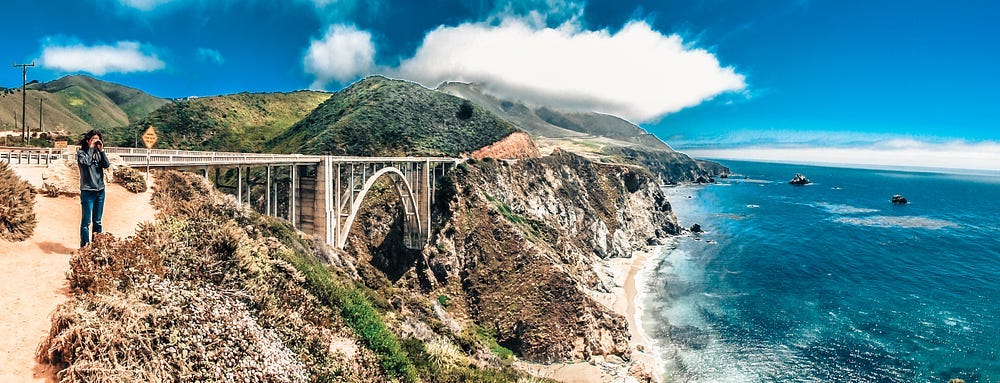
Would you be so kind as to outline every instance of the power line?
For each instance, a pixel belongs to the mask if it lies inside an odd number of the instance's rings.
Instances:
[[[25,119],[26,115],[26,72],[28,67],[35,67],[35,63],[33,60],[31,64],[18,64],[17,65],[15,61],[14,67],[20,67],[22,70],[22,135],[22,139],[26,146],[28,142],[28,138]]]

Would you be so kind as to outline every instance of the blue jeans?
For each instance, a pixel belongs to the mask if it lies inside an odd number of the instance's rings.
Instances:
[[[91,240],[90,227],[93,222],[93,233],[102,233],[102,219],[104,207],[105,195],[105,190],[96,191],[82,190],[81,194],[82,216],[80,232],[81,238],[80,247],[85,247]]]

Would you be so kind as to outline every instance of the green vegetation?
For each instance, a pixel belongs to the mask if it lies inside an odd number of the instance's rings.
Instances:
[[[515,212],[505,203],[486,193],[486,197],[489,202],[493,203],[499,213],[507,220],[523,229],[524,233],[528,234],[528,238],[534,240],[540,237],[549,238],[552,234],[553,229],[543,221],[527,216]]]
[[[129,126],[111,131],[109,141],[120,146],[142,145],[138,138],[149,126],[153,126],[159,136],[155,148],[194,150],[263,152],[265,143],[283,132],[308,114],[330,95],[329,93],[309,91],[299,91],[288,93],[248,93],[183,100],[165,105],[141,120]]]
[[[301,272],[310,288],[321,300],[328,305],[341,308],[340,313],[349,325],[367,346],[378,354],[383,367],[390,376],[398,377],[410,382],[417,381],[416,371],[394,335],[387,328],[378,313],[369,301],[368,296],[356,287],[345,287],[335,281],[329,270],[313,258],[294,256],[288,261]]]
[[[48,92],[54,95],[58,101],[95,128],[102,129],[127,125],[131,122],[137,121],[170,101],[152,96],[140,90],[99,80],[83,75],[64,76],[54,81],[34,85],[30,88]]]
[[[308,116],[271,141],[268,146],[272,151],[318,154],[376,156],[394,156],[398,155],[457,156],[468,153],[497,141],[517,130],[512,125],[493,114],[457,97],[427,89],[414,83],[374,76],[360,81],[333,95]]]
[[[446,308],[450,306],[451,302],[451,298],[446,295],[442,294],[437,297],[437,300],[442,306]]]
[[[0,239],[11,241],[23,241],[32,235],[37,223],[34,211],[35,194],[30,184],[22,179],[13,172],[5,162],[0,162]]]

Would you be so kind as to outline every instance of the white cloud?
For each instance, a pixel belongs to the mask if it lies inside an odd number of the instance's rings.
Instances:
[[[121,41],[111,45],[102,45],[86,46],[82,44],[62,45],[48,45],[44,46],[39,60],[42,66],[49,69],[66,72],[88,72],[95,75],[103,75],[110,72],[124,73],[139,72],[150,72],[165,68],[166,64],[158,58],[156,54],[144,52],[141,43],[129,41]]]
[[[530,25],[542,28],[551,25],[579,25],[583,17],[586,3],[582,1],[566,0],[510,0],[506,1],[497,1],[487,22],[495,23],[511,18],[520,18]]]
[[[217,50],[209,48],[197,48],[196,53],[197,59],[203,62],[216,63],[214,64],[220,65],[224,64],[225,60],[221,53]]]
[[[819,147],[813,146],[793,147],[750,146],[743,148],[707,149],[683,150],[693,157],[706,158],[813,164],[828,164],[851,165],[863,167],[888,167],[893,168],[916,167],[951,169],[965,169],[992,172],[1000,176],[1000,142],[993,141],[971,142],[962,141],[936,142],[928,142],[905,138],[896,138],[854,147]]]
[[[333,81],[345,83],[372,72],[375,66],[374,62],[375,48],[370,32],[359,30],[354,26],[340,25],[334,25],[329,27],[322,39],[312,40],[304,59],[304,66],[306,72],[316,77],[311,87],[318,89]]]
[[[124,6],[137,9],[143,11],[149,11],[161,5],[162,5],[170,2],[174,0],[119,0],[119,3]]]
[[[722,67],[716,57],[707,51],[690,47],[677,35],[664,35],[642,21],[629,22],[618,32],[582,30],[572,21],[555,28],[538,26],[530,20],[510,17],[498,23],[467,23],[452,27],[441,26],[427,34],[413,57],[403,61],[398,68],[390,70],[391,75],[419,82],[431,88],[446,80],[480,83],[491,92],[530,103],[613,114],[637,122],[651,121],[670,113],[698,104],[721,93],[746,89],[744,78],[731,67]]]

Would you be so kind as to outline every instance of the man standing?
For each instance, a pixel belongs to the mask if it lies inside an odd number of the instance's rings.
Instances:
[[[80,234],[81,238],[80,247],[86,246],[91,240],[91,224],[93,224],[93,234],[102,232],[102,220],[105,196],[104,170],[111,166],[107,156],[104,152],[101,132],[93,129],[85,134],[77,154],[77,160],[80,173],[80,180],[82,215]]]

